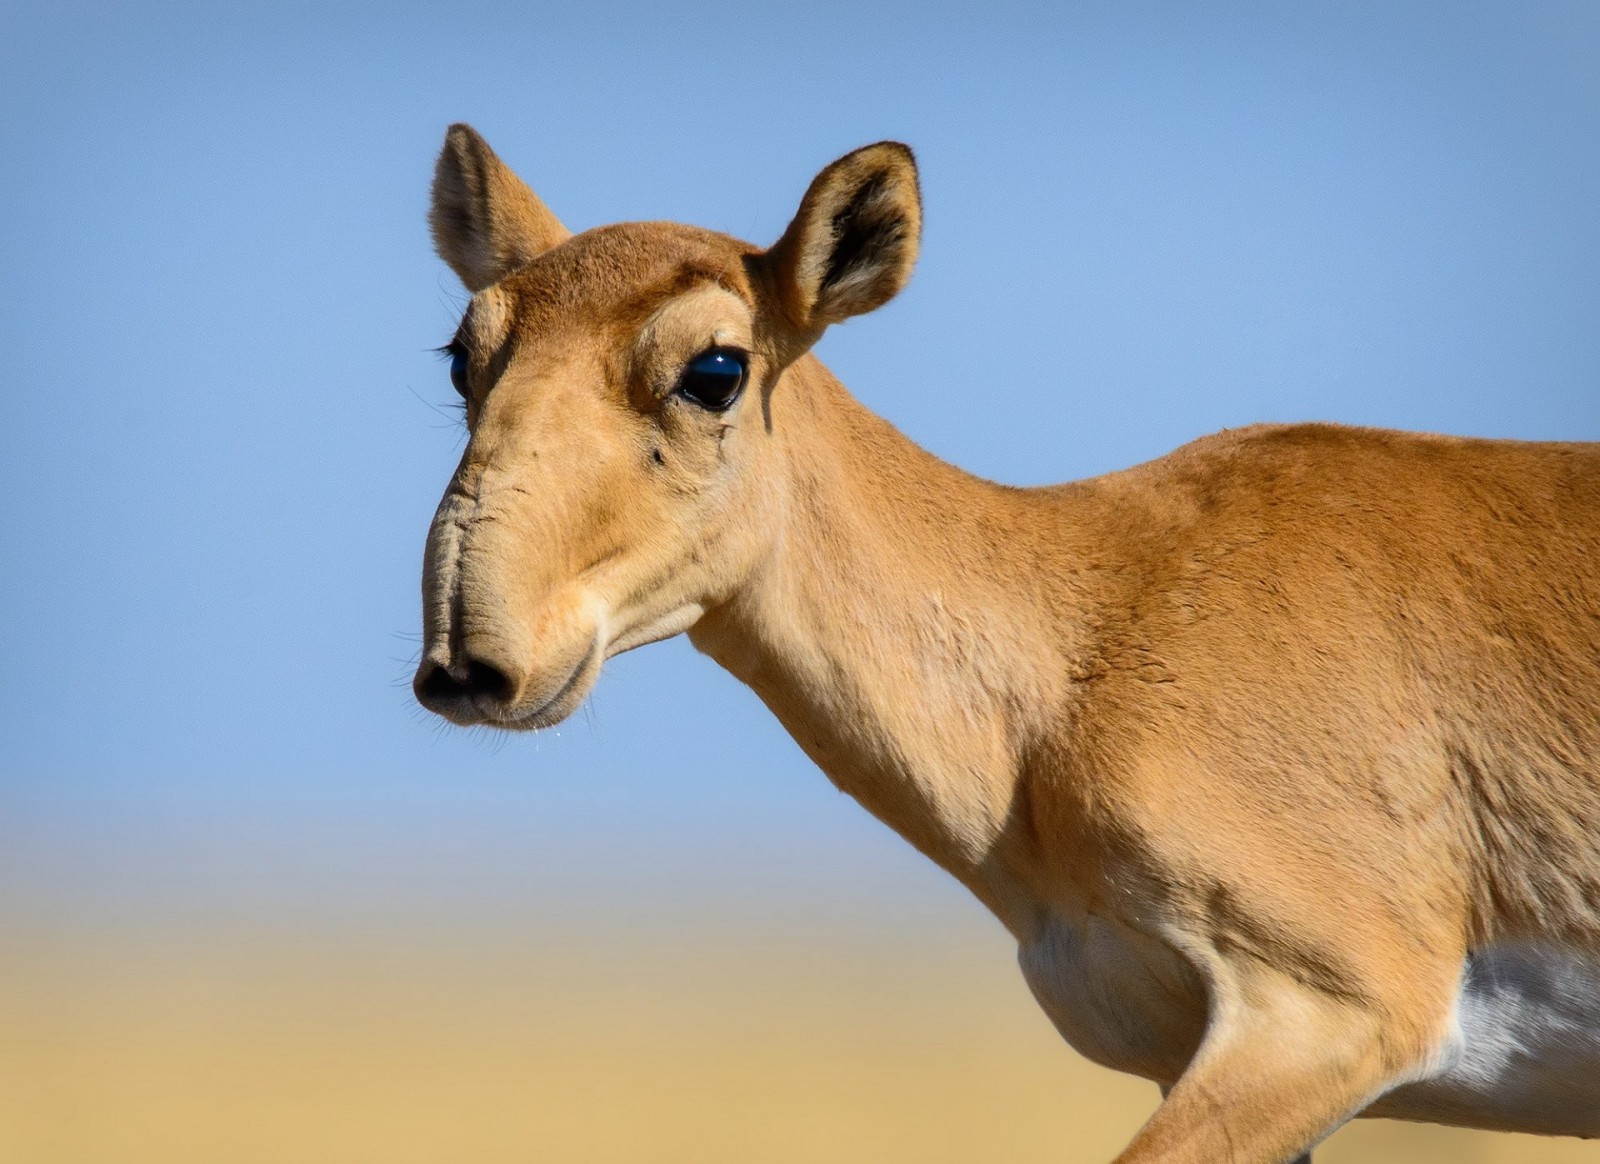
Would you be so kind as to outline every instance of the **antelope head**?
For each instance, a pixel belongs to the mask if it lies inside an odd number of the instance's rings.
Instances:
[[[715,232],[661,222],[617,224],[573,235],[470,127],[450,129],[435,170],[430,221],[437,250],[473,296],[448,350],[453,383],[464,399],[469,441],[430,527],[423,571],[424,650],[413,688],[421,704],[457,723],[528,729],[557,724],[581,704],[609,656],[681,632],[734,597],[768,550],[778,527],[787,447],[808,437],[783,422],[798,413],[772,407],[783,392],[801,390],[791,371],[829,324],[882,305],[907,282],[921,227],[916,171],[909,149],[891,142],[864,147],[831,164],[814,179],[786,233],[766,251]]]

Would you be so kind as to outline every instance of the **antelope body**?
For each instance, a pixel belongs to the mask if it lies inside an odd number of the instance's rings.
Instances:
[[[619,224],[572,236],[469,127],[455,126],[438,161],[431,219],[438,249],[474,294],[451,349],[472,435],[431,527],[424,574],[425,647],[415,686],[422,703],[458,723],[537,729],[578,707],[608,656],[680,632],[754,689],[831,779],[971,889],[1016,937],[1026,981],[1065,1038],[1091,1059],[1160,1083],[1165,1101],[1119,1158],[1125,1164],[1289,1161],[1358,1114],[1600,1137],[1600,445],[1470,440],[1323,425],[1264,426],[1212,435],[1138,468],[1060,487],[1017,490],[974,478],[921,450],[859,405],[808,351],[827,325],[881,305],[907,282],[918,244],[920,204],[910,151],[888,142],[850,153],[817,176],[783,238],[768,250],[674,223]]]

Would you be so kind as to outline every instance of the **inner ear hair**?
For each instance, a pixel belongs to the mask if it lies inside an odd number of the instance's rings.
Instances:
[[[897,142],[881,142],[858,150],[832,163],[813,180],[792,223],[766,256],[791,321],[807,332],[818,332],[829,324],[875,309],[899,292],[908,280],[917,255],[921,222],[921,205],[914,156],[909,148]]]
[[[435,168],[429,222],[438,255],[452,267],[469,291],[476,293],[568,238],[571,234],[536,195],[497,155],[471,126],[460,124],[450,126]]]

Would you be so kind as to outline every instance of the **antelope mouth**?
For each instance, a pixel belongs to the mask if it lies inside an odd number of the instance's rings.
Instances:
[[[534,730],[555,725],[569,716],[581,703],[594,682],[603,658],[598,637],[593,637],[578,662],[562,674],[560,685],[529,691],[524,682],[511,677],[511,669],[481,657],[462,656],[452,661],[437,656],[425,659],[412,683],[416,699],[426,708],[459,726],[484,726],[515,730]]]
[[[509,714],[503,714],[488,721],[491,725],[513,730],[534,730],[555,725],[570,716],[582,702],[593,682],[600,658],[597,640],[591,640],[587,651],[561,686],[544,701],[528,709],[508,709]]]

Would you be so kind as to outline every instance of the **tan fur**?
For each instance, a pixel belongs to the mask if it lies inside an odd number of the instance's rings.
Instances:
[[[497,280],[500,275],[564,240],[570,233],[536,195],[507,168],[472,127],[458,124],[450,128],[436,169],[429,220],[436,247],[471,292],[480,291]]]
[[[909,278],[921,215],[910,151],[880,143],[819,174],[790,229],[770,252],[706,231],[666,223],[622,224],[571,237],[469,129],[455,127],[441,157],[433,224],[440,252],[477,292],[457,339],[469,354],[471,439],[431,530],[424,578],[425,646],[418,698],[455,722],[541,728],[579,706],[608,655],[680,632],[753,688],[830,778],[969,887],[1029,949],[1053,923],[1094,924],[1150,956],[1168,1023],[1148,1050],[1114,1062],[1171,1090],[1122,1162],[1286,1160],[1439,1059],[1466,953],[1487,941],[1538,938],[1600,953],[1600,446],[1457,439],[1323,425],[1264,426],[1209,436],[1152,463],[1085,482],[1025,491],[981,481],[928,455],[858,404],[807,350],[826,324],[881,304]],[[712,345],[749,351],[750,384],[728,412],[708,412],[675,392],[681,368]]]

